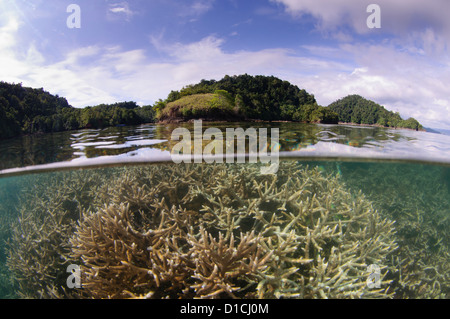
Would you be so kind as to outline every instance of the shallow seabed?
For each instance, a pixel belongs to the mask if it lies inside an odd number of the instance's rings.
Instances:
[[[261,175],[259,164],[203,164],[193,165],[155,164],[89,169],[79,169],[0,178],[0,297],[5,298],[343,298],[449,298],[449,250],[450,168],[445,166],[408,163],[319,161],[315,162],[282,159],[277,174]],[[75,275],[67,271],[70,264],[79,269],[80,281]]]

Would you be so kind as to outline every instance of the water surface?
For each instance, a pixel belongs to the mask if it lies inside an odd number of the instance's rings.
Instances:
[[[89,166],[106,164],[169,161],[171,160],[170,151],[177,141],[172,141],[171,134],[177,125],[148,124],[128,127],[113,127],[95,130],[85,130],[23,137],[0,142],[0,173],[10,173],[18,171],[10,169],[19,168],[45,169],[52,168]],[[226,128],[278,128],[280,133],[279,150],[281,156],[292,156],[304,158],[329,158],[373,160],[400,160],[419,161],[446,164],[450,163],[450,136],[441,134],[382,128],[341,125],[325,125],[290,123],[208,123],[202,122],[203,131],[210,127],[219,128],[225,136]],[[189,128],[193,135],[193,124],[186,123],[179,126]],[[204,145],[210,142],[204,140]]]
[[[450,137],[440,134],[369,127],[283,123],[212,123],[202,128],[216,127],[223,131],[230,127],[279,127],[280,168],[275,174],[261,174],[260,163],[230,164],[174,164],[169,154],[174,144],[170,137],[175,125],[147,125],[90,130],[26,137],[1,142],[0,213],[0,298],[314,298],[450,298],[449,237],[450,195]],[[81,283],[79,287],[68,287],[68,266],[80,267]],[[192,130],[192,124],[182,124]]]

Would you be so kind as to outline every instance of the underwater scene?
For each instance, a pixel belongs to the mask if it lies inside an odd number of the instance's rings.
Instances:
[[[208,298],[279,299],[294,298],[360,298],[425,299],[450,297],[449,240],[450,189],[449,136],[422,132],[333,125],[278,123],[280,138],[277,148],[280,152],[277,172],[262,174],[263,163],[173,163],[167,155],[173,147],[170,137],[173,127],[166,125],[150,125],[69,132],[21,138],[0,143],[2,163],[0,179],[0,298],[120,298],[181,299]],[[267,123],[245,125],[267,127]],[[225,123],[223,127],[237,124]]]

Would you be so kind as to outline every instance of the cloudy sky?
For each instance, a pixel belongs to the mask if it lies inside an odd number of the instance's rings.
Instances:
[[[381,104],[390,110],[399,112],[405,118],[412,116],[428,127],[450,129],[450,18],[450,0],[168,0],[0,0],[0,80],[40,88],[67,98],[70,104],[77,107],[128,100],[136,101],[141,105],[152,104],[160,98],[164,99],[171,90],[179,90],[185,85],[197,83],[202,79],[220,79],[227,74],[273,75],[299,86],[314,94],[319,104],[326,105],[349,94],[360,94]],[[376,3],[381,10],[381,28],[369,28],[366,21],[373,12],[367,12],[368,4]],[[67,10],[72,3],[80,8],[80,28],[69,28],[67,22],[73,22],[75,11]]]

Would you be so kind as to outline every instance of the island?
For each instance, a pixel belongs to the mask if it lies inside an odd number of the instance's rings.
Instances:
[[[28,87],[23,87],[21,83],[15,84],[0,82],[0,139],[12,138],[17,136],[30,134],[47,133],[74,130],[86,128],[101,128],[110,126],[125,125],[137,125],[154,121],[154,115],[153,106],[150,105],[139,107],[136,102],[123,102],[112,104],[103,104],[95,106],[89,106],[82,108],[76,108],[70,105],[66,99],[57,95],[53,95],[41,88],[37,89]]]
[[[253,76],[246,74],[237,76],[226,76],[219,81],[211,80],[203,80],[198,84],[186,86],[179,91],[171,91],[166,100],[159,100],[155,105],[156,119],[160,121],[176,122],[199,118],[210,120],[248,121],[292,121],[308,123],[316,123],[337,124],[339,120],[337,114],[328,108],[318,105],[313,95],[288,82],[272,76]]]
[[[423,126],[415,119],[411,117],[406,120],[403,120],[398,112],[392,112],[380,105],[359,95],[349,95],[330,104],[328,108],[332,111],[338,114],[339,122],[344,124],[363,125],[369,125],[396,128],[401,128],[424,131]]]
[[[350,95],[325,106],[319,105],[313,95],[295,85],[273,76],[243,74],[243,75],[226,76],[220,80],[202,80],[198,83],[186,86],[179,90],[172,90],[164,100],[160,99],[152,105],[139,106],[136,102],[130,101],[77,108],[71,106],[64,97],[53,95],[41,88],[35,89],[12,83],[0,82],[0,139],[12,138],[20,135],[75,130],[86,128],[102,128],[111,126],[134,125],[157,122],[162,123],[175,123],[201,119],[207,121],[288,121],[305,123],[373,125],[385,127],[423,130],[423,126],[415,118],[402,119],[399,113],[395,113],[376,103],[357,95]]]

